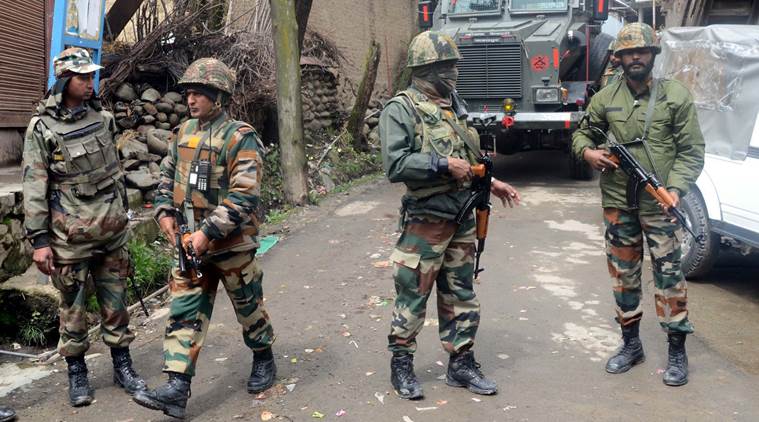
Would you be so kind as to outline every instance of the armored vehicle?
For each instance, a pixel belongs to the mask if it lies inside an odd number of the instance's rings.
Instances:
[[[608,47],[613,38],[601,32],[601,25],[608,17],[609,0],[440,0],[435,2],[420,1],[420,25],[449,34],[456,42],[463,57],[459,64],[458,94],[467,102],[470,118],[483,136],[482,141],[489,140],[497,153],[509,154],[538,149],[568,149],[573,131],[583,114],[583,110],[609,59]],[[569,153],[571,176],[580,179],[592,178],[592,170],[583,162],[574,160]],[[483,126],[482,121],[492,121],[495,117],[495,124]]]

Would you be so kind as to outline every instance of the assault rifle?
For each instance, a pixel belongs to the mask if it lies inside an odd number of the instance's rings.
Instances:
[[[188,270],[194,272],[198,279],[203,276],[200,270],[201,261],[195,251],[191,242],[188,242],[187,248],[184,247],[183,242],[186,239],[192,234],[185,216],[179,209],[175,209],[175,215],[179,229],[175,235],[175,240],[178,256],[178,265],[180,273],[184,275],[188,275]]]
[[[462,224],[468,217],[471,213],[473,209],[476,209],[476,233],[477,243],[475,263],[474,278],[477,279],[479,273],[485,270],[480,268],[480,260],[485,244],[485,240],[487,236],[489,217],[491,209],[490,196],[493,168],[493,163],[491,158],[487,155],[483,155],[477,159],[479,164],[473,165],[472,170],[474,177],[472,183],[472,192],[464,205],[457,215],[456,220],[457,224]]]
[[[588,128],[602,136],[607,142],[607,149],[611,155],[609,159],[622,169],[628,176],[628,181],[626,194],[628,205],[634,208],[638,208],[640,191],[641,187],[660,203],[666,205],[670,214],[674,216],[680,225],[699,243],[704,242],[704,234],[696,235],[690,226],[681,210],[676,207],[672,196],[655,174],[645,169],[629,151],[626,147],[607,135],[604,131],[588,123]],[[635,142],[645,142],[642,140],[636,140]]]

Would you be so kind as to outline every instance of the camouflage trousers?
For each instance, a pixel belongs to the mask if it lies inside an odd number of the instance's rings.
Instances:
[[[416,338],[424,325],[426,313],[426,305],[434,283],[437,288],[439,335],[444,348],[447,352],[452,353],[467,349],[473,345],[480,318],[480,305],[473,288],[475,220],[473,216],[460,225],[452,221],[430,216],[412,216],[407,219],[404,229],[390,258],[394,263],[394,276],[396,296],[388,348],[393,352],[406,352],[413,353],[416,349]]]
[[[103,341],[110,347],[120,348],[129,346],[135,336],[128,327],[129,321],[126,299],[126,279],[129,273],[129,256],[126,246],[105,254],[93,257],[90,260],[73,264],[56,264],[56,271],[51,278],[53,285],[61,292],[61,301],[59,311],[60,324],[58,349],[61,356],[82,356],[89,348],[88,331],[86,316],[86,305],[91,286],[93,286],[99,306],[102,320],[101,329]],[[91,274],[92,285],[87,281]]]
[[[643,237],[644,233],[649,248],[653,269],[656,311],[661,327],[668,333],[693,333],[693,328],[688,319],[687,300],[687,285],[681,269],[680,227],[663,214],[645,215],[614,208],[604,208],[606,250],[609,273],[614,284],[613,290],[616,301],[617,321],[622,325],[627,325],[641,319],[643,312],[640,305],[642,294],[641,280],[643,259]]]
[[[209,262],[204,262],[201,268],[203,277],[191,279],[181,275],[178,268],[172,269],[172,280],[170,284],[171,302],[164,342],[164,372],[174,372],[194,376],[198,356],[207,334],[219,282],[222,282],[235,310],[237,320],[242,326],[242,333],[245,344],[254,351],[269,348],[275,339],[269,317],[263,306],[262,272],[257,266],[254,251],[229,253],[213,257]]]

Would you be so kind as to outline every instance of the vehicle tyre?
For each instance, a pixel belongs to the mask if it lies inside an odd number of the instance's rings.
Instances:
[[[594,82],[600,79],[607,65],[609,57],[608,47],[613,39],[611,35],[604,33],[599,33],[591,42],[589,53],[589,80]],[[577,80],[585,80],[586,74],[586,61],[584,56],[579,59],[579,66],[576,75]]]
[[[584,160],[580,160],[576,159],[574,155],[570,151],[568,161],[569,163],[570,177],[575,180],[591,180],[594,175],[594,171],[592,167]]]
[[[706,275],[711,269],[718,256],[721,239],[720,235],[711,231],[707,210],[700,193],[695,187],[682,199],[680,206],[687,219],[696,235],[704,235],[704,241],[700,244],[685,231],[682,243],[682,254],[681,266],[686,279],[698,279]]]

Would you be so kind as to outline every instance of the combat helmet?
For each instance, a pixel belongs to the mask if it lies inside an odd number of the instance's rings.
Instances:
[[[644,23],[635,22],[625,25],[618,34],[614,50],[614,55],[618,56],[625,50],[641,48],[649,48],[655,54],[659,54],[661,50],[658,39],[652,27]]]
[[[88,51],[85,49],[78,47],[70,47],[60,52],[53,60],[55,77],[59,78],[64,74],[68,72],[79,74],[88,74],[103,68],[103,67],[94,63]]]
[[[235,72],[218,59],[210,58],[202,58],[195,61],[189,65],[182,77],[178,82],[178,85],[185,87],[189,85],[203,85],[220,91],[228,96],[233,94],[236,77]]]
[[[407,67],[411,68],[423,66],[437,62],[462,59],[462,57],[453,39],[449,36],[443,33],[434,31],[426,31],[419,34],[413,38],[409,46],[408,52]]]

